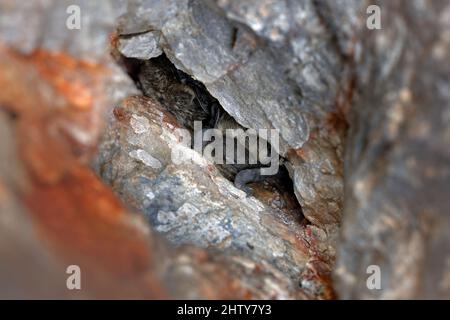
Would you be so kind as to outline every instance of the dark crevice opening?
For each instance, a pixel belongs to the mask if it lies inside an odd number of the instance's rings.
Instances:
[[[141,92],[145,95],[158,100],[179,122],[184,128],[189,129],[193,134],[193,120],[201,120],[204,129],[214,128],[218,126],[219,121],[235,121],[233,117],[226,112],[215,97],[210,94],[205,85],[181,70],[177,69],[164,53],[159,56],[146,61],[132,58],[127,58],[121,55],[118,63],[124,68]],[[284,164],[285,159],[281,159],[279,171],[276,175],[266,177],[262,180],[248,183],[253,195],[261,201],[271,207],[280,209],[283,213],[287,214],[289,220],[293,219],[302,225],[309,223],[303,214],[302,209],[295,195],[293,182]],[[215,164],[224,177],[233,183],[237,173],[242,169],[241,165],[223,164]],[[188,101],[192,92],[194,96],[189,111],[179,106],[186,106],[186,93]],[[248,129],[241,126],[235,123],[244,130]],[[146,73],[145,78],[142,73]]]

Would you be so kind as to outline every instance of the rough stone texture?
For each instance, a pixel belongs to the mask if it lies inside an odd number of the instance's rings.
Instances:
[[[130,37],[130,38],[125,37],[121,39],[119,39],[117,47],[118,51],[124,56],[130,58],[134,58],[144,60],[150,59],[158,56],[162,54],[162,51],[159,46],[160,33],[158,32],[151,31],[145,33]]]
[[[449,195],[450,189],[449,153],[450,81],[450,4],[446,1],[375,1],[382,9],[382,30],[371,31],[361,26],[357,45],[361,52],[356,56],[357,76],[357,93],[350,117],[350,130],[346,158],[346,204],[343,224],[342,239],[336,275],[338,291],[341,298],[435,298],[450,299],[450,248],[449,244],[450,216],[448,211],[450,207]],[[368,265],[378,265],[381,270],[381,290],[368,290],[366,285]]]
[[[296,195],[308,220],[319,227],[326,229],[332,240],[336,235],[336,228],[341,216],[343,187],[342,150],[345,123],[341,111],[348,106],[351,78],[344,52],[347,48],[344,35],[341,46],[336,43],[336,36],[330,28],[331,23],[339,24],[334,19],[345,18],[343,34],[350,28],[358,10],[345,10],[355,2],[347,2],[339,12],[331,14],[330,5],[324,1],[255,1],[243,3],[239,1],[152,1],[137,1],[122,19],[118,32],[129,38],[131,33],[153,30],[161,31],[161,49],[177,67],[205,84],[210,93],[219,100],[224,109],[244,127],[258,129],[277,128],[281,135],[280,154],[287,157]]]
[[[55,1],[37,0],[18,5],[12,0],[2,0],[2,6],[0,26],[2,42],[25,54],[31,53],[37,48],[52,51],[63,51],[71,55],[76,56],[88,61],[93,61],[104,56],[108,49],[105,45],[109,39],[111,28],[116,22],[118,17],[126,11],[126,1],[120,0],[108,0],[101,3],[96,1],[82,0],[71,1],[67,0],[61,0],[55,7]],[[66,20],[69,16],[66,9],[71,5],[76,5],[80,7],[81,17],[81,30],[70,30],[66,28]]]
[[[309,268],[308,261],[321,260],[323,265],[329,268],[330,258],[324,253],[317,255],[313,251],[323,251],[329,249],[322,242],[323,235],[307,234],[312,229],[303,224],[300,210],[288,212],[279,209],[283,200],[273,201],[272,207],[253,197],[249,197],[221,175],[215,166],[193,150],[182,144],[176,120],[155,101],[144,97],[131,97],[113,111],[114,118],[108,131],[109,135],[100,147],[101,153],[97,166],[102,177],[121,197],[122,201],[134,209],[144,213],[156,230],[176,245],[187,244],[216,249],[230,254],[236,253],[255,262],[264,262],[271,265],[294,283],[303,282]],[[306,293],[313,296],[329,290],[326,283],[316,277],[315,287],[303,288]],[[190,163],[176,163],[175,154],[180,154],[179,159],[193,159]],[[321,276],[326,276],[327,272],[318,271]],[[318,243],[307,243],[312,240]]]
[[[129,23],[139,25],[147,24],[147,28],[155,28],[162,31],[161,45],[166,54],[178,68],[192,75],[198,80],[204,83],[213,96],[217,98],[225,109],[244,127],[261,128],[265,129],[274,127],[280,130],[283,138],[299,148],[308,137],[308,129],[301,113],[292,113],[288,123],[286,117],[277,117],[284,115],[295,107],[294,93],[285,83],[278,80],[283,77],[282,72],[276,67],[277,63],[272,55],[268,51],[257,49],[256,38],[247,29],[235,30],[223,14],[217,12],[217,8],[207,1],[177,1],[172,4],[165,1],[148,1],[148,10],[140,11],[137,19],[134,12],[130,13],[131,18],[125,19]],[[128,25],[124,30],[132,27]],[[280,110],[274,114],[274,110]]]
[[[58,295],[64,296],[64,287],[65,281],[63,272],[58,275],[56,264],[53,258],[44,248],[36,233],[26,209],[11,189],[18,189],[25,188],[27,183],[23,167],[17,156],[17,148],[14,127],[3,110],[0,114],[0,127],[2,139],[2,148],[0,148],[0,256],[2,257],[0,267],[0,282],[2,289],[0,293],[0,297],[8,299],[17,297],[28,298],[38,297],[47,298]],[[53,290],[44,290],[50,286]]]
[[[125,96],[137,93],[130,79],[113,63],[107,51],[111,24],[103,24],[104,29],[69,36],[64,32],[65,12],[68,2],[53,1],[26,3],[0,1],[2,28],[0,35],[0,120],[4,141],[0,149],[1,164],[0,169],[1,202],[0,223],[2,266],[0,279],[3,297],[30,298],[217,298],[221,299],[238,298],[308,298],[291,279],[265,261],[254,261],[238,253],[224,253],[184,247],[174,249],[152,232],[143,220],[125,210],[112,191],[95,176],[90,166],[107,111]],[[66,266],[76,263],[82,270],[82,291],[66,291]],[[82,10],[88,2],[80,2],[86,27],[102,20],[103,10],[110,8],[106,1],[95,10]],[[29,22],[21,19],[31,12],[37,24],[47,26],[16,30],[4,21],[25,23],[23,28],[27,28]],[[317,278],[319,264],[311,260],[306,281]],[[112,24],[121,11],[117,10],[107,17]],[[22,31],[26,31],[26,41],[22,41]],[[40,274],[37,278],[31,269]]]
[[[446,0],[374,1],[382,8],[383,30],[371,31],[365,28],[367,1],[348,0],[260,1],[217,0],[51,1],[0,1],[0,128],[3,141],[0,148],[0,297],[77,298],[334,298],[330,281],[344,202],[343,176],[345,172],[345,211],[335,278],[339,298],[450,298],[449,217],[449,141],[450,7]],[[216,168],[197,154],[195,163],[187,166],[170,163],[170,151],[179,147],[176,132],[177,122],[152,99],[134,96],[140,92],[116,62],[122,62],[120,55],[146,60],[162,52],[179,68],[205,84],[212,95],[243,127],[280,129],[282,141],[280,150],[294,183],[294,192],[308,221],[301,220],[300,211],[285,194],[258,185],[255,197],[247,197],[217,172]],[[83,291],[76,292],[65,290],[66,266],[75,262],[83,268]],[[65,29],[67,6],[80,4],[83,19],[81,31]],[[374,264],[381,266],[382,290],[367,290],[367,266]],[[106,120],[109,126],[97,159],[96,153]],[[94,159],[104,182],[95,175],[91,166]],[[147,220],[133,213],[138,210]],[[344,136],[348,137],[344,155]]]
[[[353,48],[352,39],[355,33],[353,29],[361,18],[363,3],[359,1],[348,0],[340,1],[251,1],[217,0],[218,5],[224,8],[229,18],[246,24],[256,33],[268,42],[276,58],[276,65],[286,76],[283,81],[293,85],[295,91],[300,93],[300,97],[295,108],[287,113],[276,111],[270,115],[286,119],[293,118],[292,114],[301,114],[305,119],[310,132],[307,141],[299,148],[291,144],[292,149],[287,153],[288,165],[294,183],[295,193],[302,207],[304,213],[310,222],[327,230],[331,243],[335,243],[337,226],[341,220],[343,204],[343,142],[346,131],[345,113],[351,105],[353,80],[351,58]]]

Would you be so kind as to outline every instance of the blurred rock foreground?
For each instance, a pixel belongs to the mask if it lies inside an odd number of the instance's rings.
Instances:
[[[216,299],[450,298],[450,199],[449,143],[450,5],[447,1],[320,1],[222,0],[38,1],[22,2],[0,0],[0,128],[3,138],[0,150],[0,298],[193,298]],[[279,129],[283,175],[250,184],[252,196],[236,188],[214,164],[180,143],[179,130],[184,124],[155,96],[143,96],[137,81],[142,61],[165,55],[170,66],[198,81],[243,128]],[[381,8],[382,30],[368,30],[366,8],[373,3]],[[68,265],[80,266],[83,290],[67,290]],[[81,30],[66,28],[69,5],[80,6]],[[374,265],[380,269],[381,289],[370,290],[366,282]],[[175,164],[170,155],[180,149],[194,158],[191,164]]]

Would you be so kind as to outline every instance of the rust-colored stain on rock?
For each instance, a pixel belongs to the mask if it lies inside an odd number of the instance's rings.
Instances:
[[[0,106],[16,114],[18,140],[22,156],[31,180],[31,188],[21,195],[33,216],[42,236],[59,256],[86,267],[91,273],[92,293],[100,288],[100,296],[112,296],[107,287],[123,286],[123,294],[138,297],[165,297],[164,291],[159,283],[145,272],[150,272],[152,260],[150,244],[136,228],[124,219],[126,211],[109,188],[102,184],[89,167],[81,161],[88,153],[80,152],[81,141],[67,132],[60,131],[63,123],[79,125],[88,129],[92,118],[99,119],[101,110],[92,106],[103,98],[98,90],[107,81],[108,73],[106,68],[100,65],[92,65],[63,54],[56,54],[39,51],[27,57],[1,47],[0,57]],[[95,143],[98,137],[98,129],[82,131]],[[153,286],[147,286],[150,280]],[[127,280],[128,284],[120,280]]]

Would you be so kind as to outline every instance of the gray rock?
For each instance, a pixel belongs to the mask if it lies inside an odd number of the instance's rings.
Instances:
[[[128,58],[134,58],[143,60],[147,60],[158,56],[162,54],[159,44],[160,32],[147,32],[147,33],[135,35],[135,36],[119,38],[117,48],[122,55]]]
[[[218,0],[217,4],[225,10],[228,17],[246,24],[257,34],[268,41],[277,58],[276,63],[285,75],[284,88],[291,86],[300,96],[295,107],[286,112],[282,110],[269,112],[271,118],[277,117],[299,121],[294,117],[299,114],[304,118],[308,132],[308,139],[300,145],[290,144],[293,149],[288,155],[290,172],[294,182],[295,192],[304,213],[310,222],[325,229],[336,231],[341,218],[343,206],[343,151],[346,123],[344,112],[351,105],[352,70],[349,55],[352,51],[352,39],[355,33],[355,28],[363,12],[364,4],[359,1],[254,1],[246,2],[230,0]]]
[[[0,270],[0,297],[7,298],[164,298],[230,299],[234,298],[281,299],[308,298],[291,278],[279,270],[272,261],[257,261],[238,252],[233,253],[185,247],[174,248],[153,232],[145,221],[125,210],[111,191],[91,171],[89,161],[104,123],[105,110],[112,107],[122,98],[137,92],[129,77],[114,63],[107,49],[116,19],[122,12],[124,2],[48,1],[20,2],[0,1],[0,63],[2,71],[0,78],[0,128],[4,142],[0,146],[0,251],[2,259]],[[156,158],[142,148],[128,153],[130,161],[141,163],[155,170],[162,170],[163,159]],[[81,265],[83,291],[66,289],[67,276],[66,269],[69,264]],[[81,5],[82,29],[76,31],[65,28],[68,5]],[[137,117],[133,122],[133,132],[138,136],[147,132],[146,122]],[[281,239],[276,243],[281,247],[286,246]],[[168,148],[163,145],[159,150],[164,153]],[[161,193],[162,204],[166,198]],[[47,196],[55,201],[45,201]],[[188,228],[190,237],[194,232]],[[71,236],[83,234],[82,238]],[[303,255],[292,260],[299,261]],[[297,243],[292,235],[291,242]]]
[[[126,2],[122,0],[107,0],[102,3],[85,0],[61,0],[55,5],[55,1],[44,1],[40,0],[24,3],[14,3],[8,2],[0,12],[0,40],[5,43],[25,54],[31,53],[37,48],[52,51],[63,52],[91,61],[101,58],[108,52],[109,37],[112,28],[117,22],[117,18],[126,11]],[[68,11],[69,6],[78,6],[80,10],[80,18],[81,22],[80,29],[69,29],[66,24],[73,11]]]
[[[230,254],[237,253],[246,259],[269,264],[296,282],[300,279],[309,255],[295,239],[303,236],[304,229],[298,223],[299,216],[291,216],[277,209],[270,207],[253,197],[249,197],[222,176],[212,163],[193,150],[180,143],[177,121],[153,100],[143,97],[131,97],[125,101],[123,105],[114,111],[116,116],[100,149],[102,153],[97,165],[103,179],[121,196],[123,201],[146,216],[155,230],[162,234],[175,245],[192,244],[200,247],[211,248]],[[175,155],[182,154],[179,159],[193,158],[190,163],[177,163]]]
[[[350,131],[346,154],[346,187],[344,220],[336,276],[337,289],[341,298],[426,299],[450,299],[449,265],[450,257],[449,241],[450,217],[448,212],[450,187],[449,152],[450,133],[448,127],[450,100],[449,90],[450,58],[449,26],[450,6],[447,1],[401,1],[394,3],[390,1],[378,1],[382,14],[382,29],[371,31],[361,25],[357,46],[361,49],[357,58],[358,86],[356,99],[350,115]],[[370,290],[366,282],[373,272],[367,269],[373,265],[379,267],[381,281],[379,290]]]
[[[62,271],[57,254],[50,252],[30,221],[42,219],[42,212],[58,212],[58,201],[39,207],[39,199],[23,204],[24,195],[53,187],[67,204],[77,204],[79,192],[106,189],[102,184],[84,185],[85,189],[60,188],[33,180],[44,177],[69,153],[75,165],[85,168],[89,150],[95,147],[106,107],[113,108],[121,99],[137,93],[136,87],[109,55],[110,38],[122,57],[146,60],[164,53],[177,68],[200,80],[230,115],[246,128],[277,128],[282,136],[280,150],[294,184],[294,192],[310,225],[299,221],[300,213],[292,215],[238,190],[204,158],[179,143],[178,122],[151,98],[131,97],[109,114],[109,124],[96,165],[97,171],[133,211],[140,211],[155,229],[172,243],[168,246],[141,221],[135,224],[133,215],[127,214],[118,222],[102,212],[108,224],[80,225],[89,237],[108,229],[113,233],[82,246],[80,258],[92,261],[93,270],[103,272],[98,283],[106,295],[120,288],[131,296],[152,289],[147,282],[163,287],[174,298],[316,298],[333,297],[327,280],[338,249],[335,283],[340,298],[450,298],[449,206],[449,116],[450,7],[446,1],[374,1],[381,7],[383,30],[368,30],[365,24],[368,1],[346,0],[248,0],[147,0],[90,2],[81,0],[67,1],[0,2],[0,54],[4,62],[0,79],[18,98],[10,98],[2,91],[0,121],[5,142],[0,149],[0,250],[3,261],[0,283],[14,289],[5,297],[39,297],[42,280],[29,275],[31,266],[47,279],[49,297],[64,291],[62,276],[51,276]],[[55,132],[43,119],[54,118],[72,140],[49,135],[49,147],[59,159],[45,158],[37,166],[16,155],[17,146],[42,133]],[[81,84],[102,82],[108,73],[105,91],[96,90],[88,111],[70,110],[61,101],[68,97],[63,89],[53,87],[63,79],[82,79]],[[141,261],[143,267],[133,268],[125,283],[111,264],[100,268],[95,249],[113,246],[136,250],[130,261]],[[90,62],[102,69],[80,75],[65,65],[52,69],[53,55],[78,63]],[[82,23],[80,31],[66,28],[68,5],[80,6]],[[367,289],[368,266],[379,266],[381,273],[381,290]],[[175,149],[195,158],[191,164],[174,164],[172,154]],[[49,215],[48,224],[67,227],[66,220]],[[55,243],[65,237],[50,227],[47,231]],[[39,112],[29,109],[30,101],[41,102]],[[120,207],[113,199],[101,199],[108,207]],[[39,77],[44,70],[52,70],[51,78]],[[50,61],[36,60],[35,51]],[[143,262],[151,250],[152,263]],[[70,258],[74,251],[63,247]],[[18,271],[28,276],[19,280]],[[337,248],[340,225],[342,236]],[[206,249],[186,247],[185,243]],[[86,296],[96,295],[87,289]]]
[[[284,76],[271,51],[260,47],[258,40],[251,31],[243,25],[227,20],[223,12],[210,1],[178,1],[174,4],[167,4],[166,10],[162,10],[162,4],[152,0],[149,10],[142,12],[129,12],[129,20],[134,18],[133,22],[137,27],[147,23],[147,28],[154,28],[162,32],[164,41],[161,45],[165,53],[177,67],[205,84],[208,89],[220,102],[225,109],[229,113],[244,127],[265,128],[275,128],[280,130],[283,139],[296,148],[300,147],[308,137],[308,128],[301,113],[292,113],[291,117],[284,116],[298,105],[299,101],[295,91],[288,83],[281,80]]]
[[[342,151],[344,130],[330,129],[329,119],[340,113],[341,106],[349,103],[345,93],[351,81],[341,50],[334,42],[334,36],[327,27],[324,19],[334,20],[343,16],[347,18],[345,25],[351,25],[358,9],[343,11],[336,17],[330,15],[323,17],[320,10],[326,3],[278,1],[256,1],[246,5],[236,1],[153,1],[137,4],[123,18],[123,30],[158,30],[162,32],[161,47],[167,56],[177,67],[205,84],[210,93],[221,103],[222,107],[244,127],[258,129],[278,128],[281,138],[279,153],[286,157],[289,150],[294,149],[289,158],[291,175],[298,199],[308,220],[319,226],[334,230],[340,218],[342,209]],[[302,149],[315,156],[299,159],[295,150]]]

